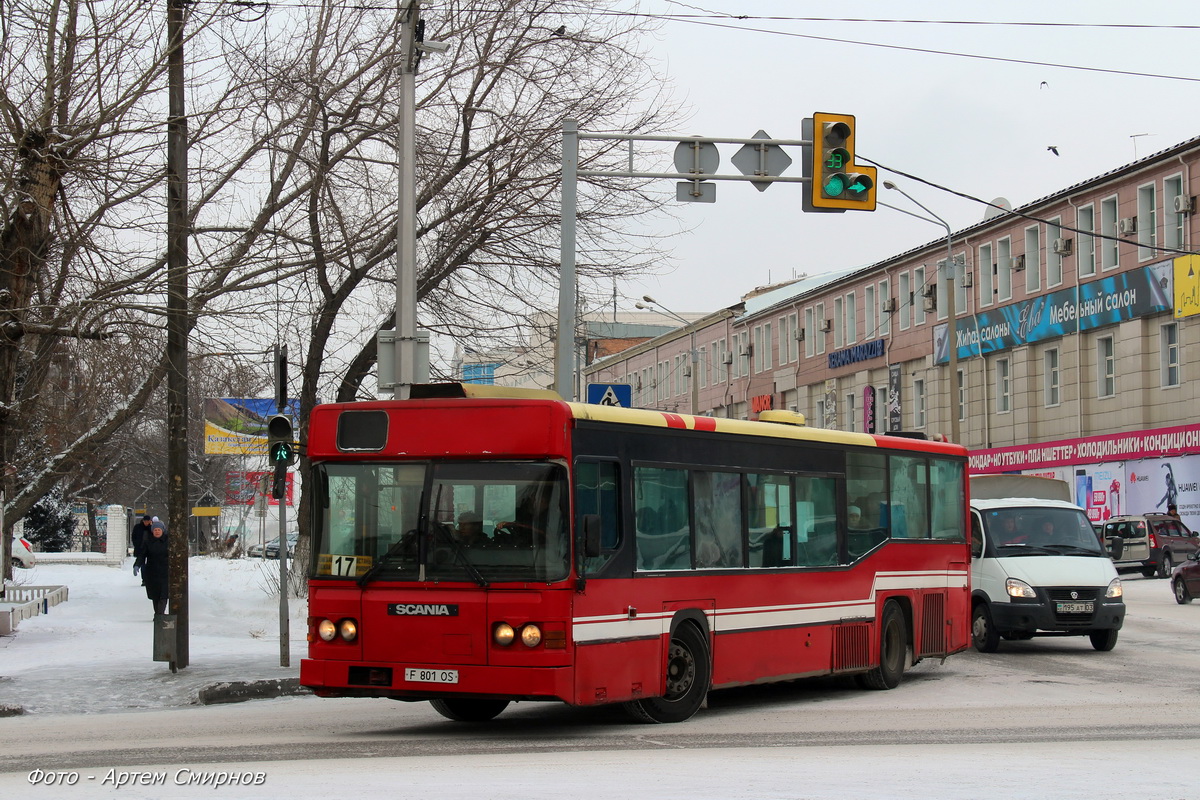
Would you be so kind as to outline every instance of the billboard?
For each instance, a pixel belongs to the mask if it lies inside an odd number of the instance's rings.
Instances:
[[[266,455],[266,426],[270,417],[277,413],[274,399],[264,398],[224,398],[204,400],[204,453],[210,455]],[[284,411],[295,420],[298,415],[299,400],[290,399]]]
[[[228,471],[226,474],[223,505],[228,506],[253,504],[265,478],[267,482],[268,492],[267,496],[269,504],[273,506],[278,505],[280,501],[270,496],[269,490],[273,472],[267,471]],[[293,504],[294,473],[290,472],[286,476],[286,502],[289,506]]]

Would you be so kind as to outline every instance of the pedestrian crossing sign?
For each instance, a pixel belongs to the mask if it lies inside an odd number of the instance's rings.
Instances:
[[[587,403],[592,404],[626,407],[632,407],[632,387],[627,384],[588,384]]]

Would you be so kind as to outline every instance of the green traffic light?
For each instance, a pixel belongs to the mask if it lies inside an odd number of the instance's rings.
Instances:
[[[838,197],[842,195],[846,188],[845,177],[840,174],[836,174],[829,177],[823,187],[824,193],[830,197]]]

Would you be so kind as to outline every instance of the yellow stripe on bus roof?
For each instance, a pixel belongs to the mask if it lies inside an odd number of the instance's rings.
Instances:
[[[712,417],[703,417],[644,409],[635,409],[594,404],[567,403],[574,418],[592,421],[638,425],[653,427],[695,430],[699,420],[700,430],[713,430],[722,433],[779,438],[847,445],[878,446],[873,436],[863,433],[848,432],[771,422],[749,421]]]

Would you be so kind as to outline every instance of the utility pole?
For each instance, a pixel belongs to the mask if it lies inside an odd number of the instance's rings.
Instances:
[[[169,92],[167,143],[167,350],[169,365],[167,375],[169,588],[169,611],[175,618],[175,637],[174,660],[169,662],[172,673],[188,665],[188,551],[188,377],[187,368],[188,302],[187,243],[189,232],[187,204],[187,120],[185,115],[184,68],[185,0],[169,0],[167,14],[167,61]]]
[[[415,161],[415,78],[420,56],[416,46],[416,30],[419,23],[419,0],[407,0],[406,8],[398,8],[402,23],[401,50],[402,65],[400,83],[400,121],[398,133],[398,192],[396,307],[395,385],[392,392],[395,399],[407,399],[416,380],[417,331],[416,320],[416,257],[415,238],[416,216]]]

